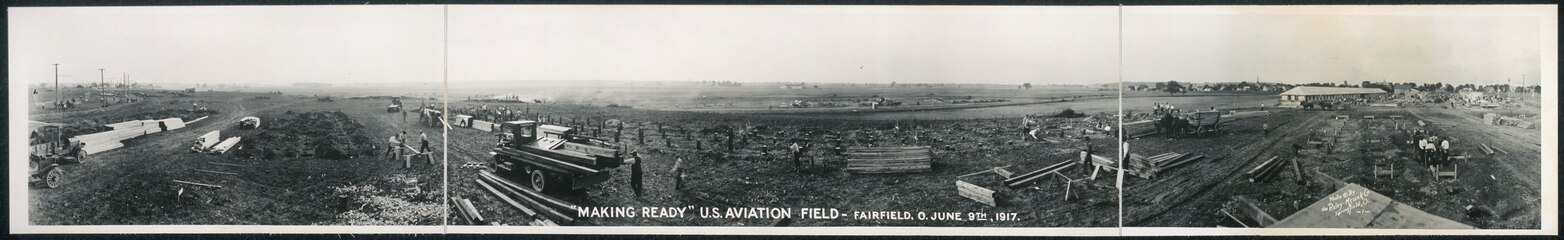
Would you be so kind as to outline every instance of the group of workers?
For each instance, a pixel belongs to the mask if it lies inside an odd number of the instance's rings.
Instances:
[[[402,146],[404,146],[404,135],[408,135],[406,131],[401,131],[401,132],[392,136],[388,140],[389,143],[385,153],[386,156],[391,159],[395,159],[399,156],[403,154]],[[420,140],[418,152],[430,152],[430,144],[426,132],[421,132],[419,136]]]
[[[1417,153],[1417,160],[1425,164],[1432,165],[1441,165],[1447,162],[1451,154],[1449,139],[1441,137],[1435,134],[1430,134],[1423,130],[1416,130],[1413,135],[1416,141]]]

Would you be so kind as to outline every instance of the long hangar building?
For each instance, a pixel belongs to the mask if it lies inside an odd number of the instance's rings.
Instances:
[[[1326,87],[1304,86],[1298,86],[1284,92],[1280,93],[1280,102],[1279,106],[1286,107],[1300,107],[1302,102],[1345,100],[1354,100],[1380,96],[1386,94],[1384,90],[1377,88]]]

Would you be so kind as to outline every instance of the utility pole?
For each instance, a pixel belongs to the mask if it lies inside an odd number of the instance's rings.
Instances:
[[[104,71],[105,69],[100,68],[100,87],[99,85],[100,93],[101,96],[102,91],[107,89],[106,85],[106,81],[104,77]]]
[[[54,69],[54,70],[55,89],[58,97],[63,97],[63,93],[60,92],[58,80],[59,79],[58,68],[59,63],[55,63],[54,65],[53,63]],[[62,98],[60,99],[56,99],[59,100],[64,99]]]

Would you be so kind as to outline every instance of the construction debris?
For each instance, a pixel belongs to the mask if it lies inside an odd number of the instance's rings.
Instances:
[[[931,171],[932,153],[929,146],[916,146],[914,147],[866,147],[850,148],[846,151],[848,165],[845,170],[852,173],[903,173]]]

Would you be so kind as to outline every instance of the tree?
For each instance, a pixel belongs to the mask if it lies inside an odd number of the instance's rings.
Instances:
[[[1032,86],[1030,83],[1024,83],[1020,86],[1025,89],[1029,89],[1033,87]]]
[[[1181,92],[1183,90],[1183,86],[1182,86],[1176,81],[1168,81],[1166,84],[1166,88],[1163,90],[1172,94]]]

